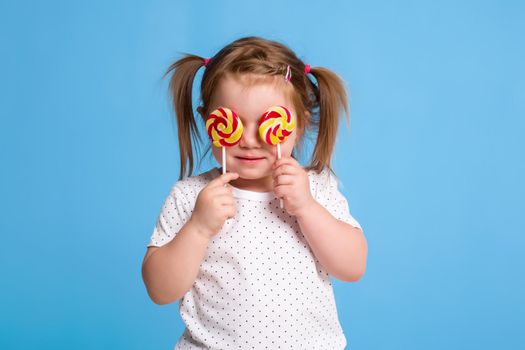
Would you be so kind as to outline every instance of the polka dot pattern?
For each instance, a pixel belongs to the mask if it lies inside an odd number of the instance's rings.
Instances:
[[[326,170],[325,170],[318,174],[312,171],[308,173],[310,181],[310,186],[312,191],[315,191],[314,198],[336,218],[345,222],[355,227],[362,228],[358,221],[353,218],[349,211],[349,206],[346,199],[338,189],[338,182],[337,178]]]
[[[279,200],[271,193],[258,193],[234,188],[237,212],[235,218],[227,220],[219,233],[210,240],[206,254],[192,288],[184,295],[179,304],[179,310],[186,328],[174,349],[344,349],[347,342],[339,321],[330,277],[313,254],[294,217],[279,208]],[[220,175],[219,170],[215,168],[205,173],[179,181],[174,185],[162,208],[148,246],[162,246],[171,240],[190,217],[198,192],[213,178]],[[308,173],[313,197],[336,217],[359,228],[359,223],[350,215],[346,200],[337,189],[337,181],[325,172],[318,174],[312,171]]]

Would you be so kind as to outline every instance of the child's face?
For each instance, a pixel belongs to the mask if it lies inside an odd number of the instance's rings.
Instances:
[[[210,112],[219,107],[226,107],[235,111],[242,122],[244,129],[240,142],[236,145],[226,149],[226,167],[229,172],[237,172],[243,180],[259,180],[267,185],[271,178],[271,168],[277,157],[277,146],[268,145],[260,138],[258,130],[259,126],[259,120],[267,109],[273,106],[285,106],[297,118],[296,112],[292,103],[285,94],[281,82],[273,80],[258,80],[250,85],[248,80],[241,80],[236,76],[226,75],[220,82],[213,95],[209,110]],[[298,129],[296,129],[281,145],[281,153],[282,157],[290,156],[296,141]],[[213,154],[219,164],[221,164],[221,148],[212,146]]]

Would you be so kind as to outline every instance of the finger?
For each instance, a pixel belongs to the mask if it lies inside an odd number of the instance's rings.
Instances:
[[[233,197],[233,192],[230,187],[229,189],[227,186],[217,186],[219,187],[214,187],[207,189],[204,198],[208,198],[206,199],[211,200],[215,198],[220,196],[227,195]]]
[[[299,169],[300,166],[295,164],[296,163],[288,162],[283,162],[281,163],[277,163],[277,165],[271,170],[275,171],[281,169],[282,172],[283,170],[283,173],[291,173],[295,171],[293,170]]]
[[[220,186],[213,189],[215,190],[209,193],[211,194],[209,194],[211,198],[228,198],[232,199],[236,197],[233,196],[233,191],[229,188]],[[216,190],[219,189],[221,190]]]
[[[218,197],[219,201],[222,206],[234,206],[235,202],[235,198],[232,196],[227,195],[223,195]]]
[[[296,181],[296,177],[292,175],[280,175],[274,178],[274,186],[283,185],[290,185],[292,184]]]
[[[287,164],[283,164],[276,168],[273,173],[273,177],[275,178],[281,175],[287,174],[288,175],[292,175],[296,174],[298,169],[294,166],[288,163]]]
[[[222,186],[218,185],[220,186],[213,187],[208,190],[209,195],[212,196],[228,195],[233,196],[233,191],[232,186],[226,185],[227,186]]]
[[[223,203],[229,202],[233,202],[234,200],[234,196],[230,193],[209,193],[208,200],[213,203],[213,205],[217,206],[218,205],[223,205]]]
[[[220,204],[217,208],[218,213],[223,213],[227,212],[234,211],[236,210],[237,206],[235,202],[235,199],[226,197],[222,197],[220,200]]]
[[[300,166],[300,165],[297,161],[297,160],[292,157],[282,157],[281,159],[277,159],[274,163],[272,168],[276,168],[284,164],[289,164],[293,166]]]
[[[223,174],[216,178],[211,181],[208,186],[213,187],[219,186],[223,186],[228,183],[232,180],[239,178],[239,174],[234,172],[229,172],[224,174]]]
[[[236,210],[235,206],[231,205],[226,205],[222,207],[221,208],[220,214],[227,218],[232,218],[235,216]]]
[[[274,194],[279,198],[283,198],[291,192],[292,188],[292,186],[290,185],[278,185],[274,187]]]

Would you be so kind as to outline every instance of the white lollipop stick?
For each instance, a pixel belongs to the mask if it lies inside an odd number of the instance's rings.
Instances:
[[[226,147],[221,147],[222,149],[222,174],[225,174],[226,172]]]
[[[280,143],[277,143],[277,155],[278,159],[281,159],[281,154]],[[281,198],[279,200],[281,210],[283,207],[283,200]]]
[[[223,146],[222,149],[222,174],[224,175],[226,172],[226,147]],[[224,183],[224,187],[226,187],[229,185],[225,184]]]

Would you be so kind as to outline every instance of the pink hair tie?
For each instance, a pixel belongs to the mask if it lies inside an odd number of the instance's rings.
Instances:
[[[289,82],[291,81],[291,79],[292,75],[290,66],[288,64],[287,69],[285,76],[285,80]]]
[[[308,64],[305,65],[305,71],[304,69],[305,74],[309,74],[310,72],[310,65]]]
[[[205,59],[204,60],[204,65],[206,68],[207,64],[211,61],[211,58],[207,58]]]

